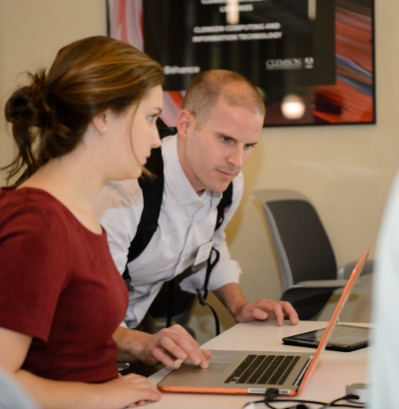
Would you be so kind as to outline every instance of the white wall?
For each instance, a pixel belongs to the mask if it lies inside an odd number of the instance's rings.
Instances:
[[[16,86],[25,82],[26,78],[23,74],[27,71],[45,67],[52,63],[58,49],[70,42],[91,35],[106,34],[106,0],[0,0],[0,107],[1,111],[0,120],[0,166],[8,164],[13,155],[13,144],[12,137],[5,131],[4,110],[4,104],[7,98]],[[4,173],[0,173],[0,184],[4,179]]]
[[[368,244],[374,246],[382,213],[391,182],[398,164],[399,140],[398,136],[399,114],[396,103],[399,93],[397,70],[399,63],[399,55],[396,51],[397,29],[399,21],[399,3],[394,0],[376,1],[377,125],[330,126],[271,128],[264,129],[261,141],[245,170],[246,188],[242,206],[228,229],[232,255],[240,261],[243,269],[242,284],[248,298],[270,297],[277,298],[281,289],[275,263],[270,248],[262,213],[251,192],[256,188],[269,187],[292,188],[298,189],[311,198],[318,209],[332,241],[339,264],[357,258]],[[0,0],[0,107],[2,111],[5,99],[14,86],[23,80],[19,73],[49,63],[53,58],[57,49],[68,42],[87,35],[106,34],[105,0]],[[11,139],[4,129],[4,121],[1,114],[0,125],[0,163],[5,164],[12,156]]]

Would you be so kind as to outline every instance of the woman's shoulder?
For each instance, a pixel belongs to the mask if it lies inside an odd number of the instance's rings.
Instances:
[[[48,192],[40,189],[28,187],[19,189],[5,188],[0,188],[0,226],[11,226],[15,229],[22,225],[26,226],[24,230],[29,230],[28,226],[35,230],[40,229],[44,229],[50,231],[62,225],[69,224],[71,215],[66,207]]]

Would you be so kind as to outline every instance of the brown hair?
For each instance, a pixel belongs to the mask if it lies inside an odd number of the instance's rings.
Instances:
[[[201,73],[194,78],[190,84],[186,92],[183,103],[183,108],[191,112],[197,119],[200,122],[204,121],[220,98],[222,98],[228,105],[247,109],[265,115],[265,106],[261,95],[254,84],[245,77],[238,73],[227,70],[209,70]]]
[[[129,44],[104,36],[95,36],[76,41],[60,49],[48,73],[41,69],[37,74],[28,73],[30,85],[21,87],[14,92],[7,102],[5,108],[6,120],[12,124],[12,132],[18,148],[18,153],[15,159],[3,169],[9,169],[8,180],[15,175],[26,165],[28,175],[32,174],[37,168],[54,158],[62,156],[72,151],[78,144],[92,119],[98,114],[110,108],[114,113],[121,113],[133,104],[138,104],[148,89],[158,85],[163,85],[164,75],[162,67],[148,56]]]

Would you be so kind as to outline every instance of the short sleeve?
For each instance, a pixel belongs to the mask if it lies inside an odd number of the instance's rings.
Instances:
[[[67,260],[65,255],[68,250],[66,247],[67,239],[61,235],[64,230],[60,225],[62,221],[51,210],[42,208],[36,205],[18,205],[1,207],[2,211],[0,218],[0,278],[2,289],[0,293],[0,326],[42,339],[47,340],[59,296],[68,279],[66,266]]]

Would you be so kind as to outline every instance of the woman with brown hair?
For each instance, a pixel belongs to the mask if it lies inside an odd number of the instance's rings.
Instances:
[[[139,177],[151,150],[160,144],[156,123],[162,108],[162,86],[164,79],[162,67],[145,54],[129,45],[107,37],[97,36],[77,41],[61,49],[49,70],[29,75],[30,84],[18,88],[7,101],[5,111],[7,121],[11,123],[18,154],[7,168],[9,181],[25,167],[29,176],[18,186],[0,188],[0,367],[10,372],[42,408],[61,408],[120,408],[160,399],[160,393],[144,378],[134,374],[119,377],[116,361],[129,355],[149,361],[160,360],[168,349],[179,358],[194,354],[206,360],[200,347],[179,328],[172,328],[159,335],[134,337],[135,333],[119,326],[125,315],[127,304],[127,291],[110,255],[105,233],[94,213],[93,204],[98,191],[105,182]],[[173,340],[177,338],[187,342],[182,351]]]

